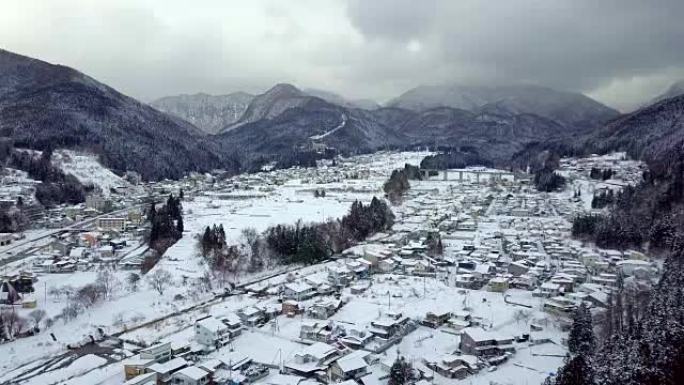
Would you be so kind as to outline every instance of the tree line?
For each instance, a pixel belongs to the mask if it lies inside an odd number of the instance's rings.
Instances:
[[[394,204],[400,203],[404,194],[410,189],[410,184],[409,180],[422,180],[422,175],[419,167],[407,164],[403,167],[405,168],[393,170],[388,180],[383,184],[383,190],[390,201]]]
[[[555,171],[555,170],[549,167],[543,167],[535,172],[534,175],[533,182],[537,190],[541,192],[550,192],[560,190],[564,187],[566,183],[566,179]]]
[[[347,214],[341,218],[318,223],[305,223],[300,220],[293,224],[282,224],[271,226],[261,233],[251,229],[243,230],[242,237],[245,242],[241,245],[229,245],[222,225],[208,226],[198,240],[198,248],[202,257],[217,278],[225,283],[230,275],[237,275],[241,267],[251,272],[260,271],[269,260],[282,264],[314,264],[320,262],[377,232],[388,230],[394,224],[394,216],[390,208],[384,201],[374,197],[368,205],[358,201],[353,202]]]

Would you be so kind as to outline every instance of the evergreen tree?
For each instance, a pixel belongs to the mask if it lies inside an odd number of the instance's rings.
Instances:
[[[573,322],[568,339],[568,347],[571,353],[575,354],[590,355],[592,354],[595,348],[595,339],[593,329],[593,325],[590,312],[587,306],[583,302],[575,311],[573,315]]]
[[[184,230],[184,228],[183,219],[181,215],[177,220],[176,223],[176,225],[178,233],[182,234]]]
[[[583,355],[577,355],[566,360],[566,363],[559,371],[555,379],[555,385],[592,385],[594,382],[594,377],[592,369]]]
[[[412,369],[410,364],[402,357],[398,357],[393,364],[390,370],[390,374],[389,378],[388,385],[405,385],[411,380],[412,376]]]

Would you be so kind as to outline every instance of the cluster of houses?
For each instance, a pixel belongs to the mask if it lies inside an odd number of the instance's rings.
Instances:
[[[35,273],[66,273],[89,270],[97,265],[106,265],[116,268],[138,268],[142,262],[142,257],[136,264],[128,260],[121,262],[122,258],[130,251],[139,245],[142,233],[137,231],[127,231],[104,226],[90,231],[82,231],[64,232],[54,236],[49,245],[38,252],[32,260],[32,268]],[[100,218],[105,221],[113,218]]]
[[[140,350],[138,354],[128,359],[123,362],[126,385],[169,384],[189,385],[232,384],[251,383],[268,375],[268,368],[254,363],[250,357],[234,352],[224,352],[213,358],[204,358],[196,354],[187,346],[177,346],[170,342],[153,345]],[[204,320],[198,328],[213,327],[218,326]],[[210,333],[218,333],[215,329]]]

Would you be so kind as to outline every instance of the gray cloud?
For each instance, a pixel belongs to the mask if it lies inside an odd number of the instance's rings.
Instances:
[[[116,1],[62,0],[5,0],[0,15],[0,46],[13,51],[75,67],[131,95],[146,100],[169,94],[200,91],[218,93],[242,90],[258,92],[277,82],[292,82],[302,87],[325,88],[353,97],[372,97],[383,101],[416,85],[449,82],[473,84],[531,83],[584,92],[616,107],[628,109],[664,90],[670,82],[684,76],[684,22],[684,3],[680,0],[643,1],[637,0],[514,0],[499,2],[468,0],[299,0],[295,1],[261,0],[239,1],[206,0],[192,6],[184,0],[120,0]]]

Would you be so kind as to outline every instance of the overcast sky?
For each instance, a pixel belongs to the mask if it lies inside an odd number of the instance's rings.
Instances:
[[[2,0],[0,11],[0,47],[48,61],[72,66],[130,95],[147,101],[166,95],[201,92],[224,93],[240,90],[260,92],[279,82],[290,82],[300,87],[327,89],[352,98],[370,97],[382,102],[420,84],[460,83],[465,84],[506,84],[529,83],[583,92],[613,107],[627,110],[663,91],[673,81],[684,78],[684,1],[680,0],[480,0],[171,0]]]

